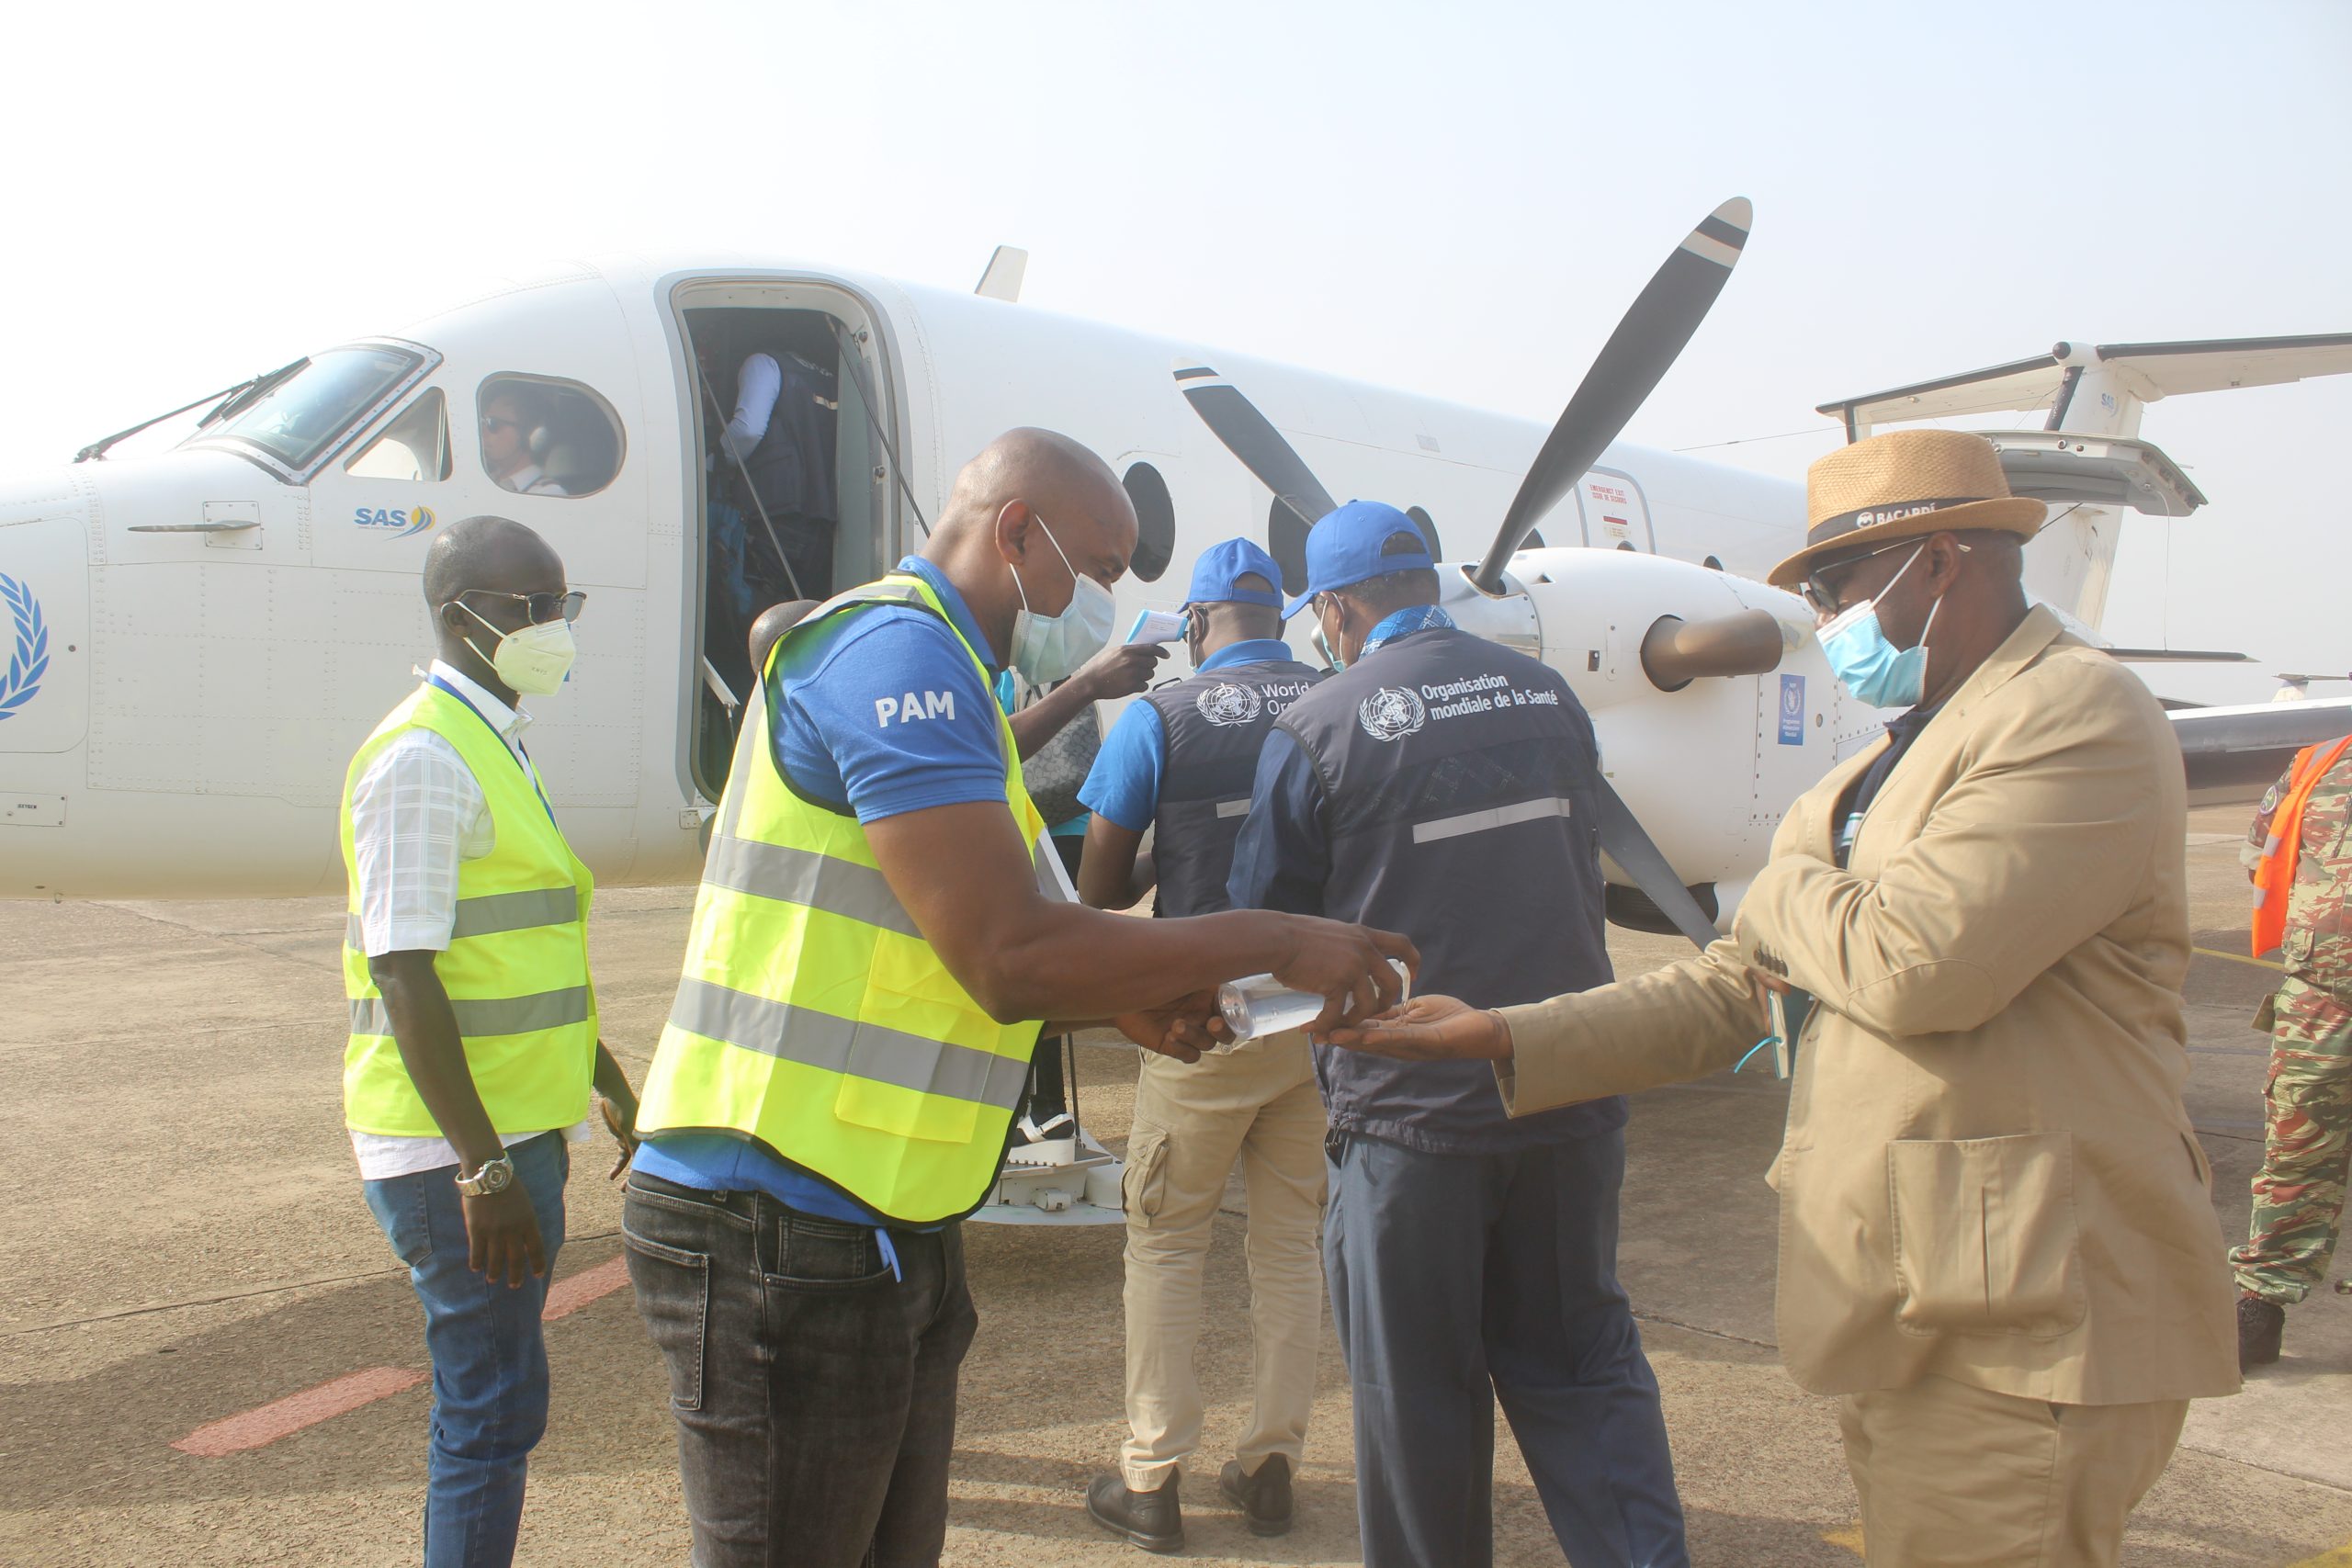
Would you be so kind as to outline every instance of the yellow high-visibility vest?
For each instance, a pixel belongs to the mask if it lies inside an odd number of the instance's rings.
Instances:
[[[1042,1023],[997,1023],[954,977],[893,893],[854,815],[805,799],[783,777],[771,753],[768,694],[786,651],[822,619],[880,603],[920,608],[955,626],[927,581],[896,574],[832,599],[780,638],[748,704],[698,893],[680,988],[646,1080],[637,1126],[641,1137],[679,1131],[722,1132],[748,1139],[898,1224],[928,1224],[971,1213],[991,1190]],[[998,713],[1008,810],[1032,852],[1038,886],[1051,897],[1068,897],[1043,819],[1025,793],[1011,727]],[[986,664],[958,632],[987,688]]]
[[[491,854],[460,863],[455,925],[449,948],[435,956],[435,971],[449,998],[474,1085],[493,1126],[502,1134],[567,1127],[586,1115],[599,1030],[588,968],[585,932],[594,877],[570,849],[541,794],[486,717],[456,695],[428,682],[393,710],[361,747],[346,771],[340,839],[350,896],[343,962],[351,1023],[345,1066],[345,1122],[357,1132],[413,1137],[442,1134],[401,1063],[384,1003],[362,952],[352,793],[369,764],[394,738],[412,728],[428,728],[452,744],[483,792],[495,833]]]

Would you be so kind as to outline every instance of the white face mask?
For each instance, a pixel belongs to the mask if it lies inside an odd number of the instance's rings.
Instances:
[[[1111,591],[1094,579],[1078,572],[1034,508],[1031,514],[1070,571],[1075,585],[1069,604],[1060,614],[1047,617],[1031,611],[1017,569],[1012,572],[1023,607],[1016,615],[1012,646],[1011,662],[1032,686],[1041,686],[1067,678],[1107,643],[1114,623],[1114,602]]]
[[[551,695],[561,687],[576,659],[577,646],[569,622],[560,618],[530,625],[512,633],[502,633],[493,652],[485,656],[501,681],[519,694]],[[459,600],[458,606],[495,633],[500,629]],[[480,655],[482,650],[468,637],[466,644]]]

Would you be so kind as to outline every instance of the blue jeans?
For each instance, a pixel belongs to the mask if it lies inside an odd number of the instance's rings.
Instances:
[[[1624,1142],[1622,1129],[1504,1154],[1437,1156],[1335,1130],[1326,1141],[1332,1163],[1324,1247],[1335,1323],[1354,1393],[1358,1509],[1365,1568],[1491,1568],[1492,1410],[1500,1402],[1564,1554],[1575,1568],[1688,1568],[1683,1523],[1657,1389],[1614,1269]]]
[[[540,1325],[548,1277],[528,1278],[519,1289],[492,1283],[469,1267],[469,1249],[454,1166],[437,1169],[363,1183],[367,1202],[409,1274],[425,1314],[425,1339],[433,1368],[435,1401],[431,1420],[424,1554],[424,1568],[504,1568],[514,1558],[529,1453],[546,1429],[549,1377]],[[552,1131],[510,1148],[517,1179],[534,1204],[550,1272],[564,1235],[563,1196],[570,1158],[562,1134]]]

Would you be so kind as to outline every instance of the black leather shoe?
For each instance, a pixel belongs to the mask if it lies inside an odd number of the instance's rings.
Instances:
[[[1255,1474],[1245,1474],[1237,1460],[1227,1462],[1219,1476],[1220,1492],[1244,1512],[1250,1532],[1262,1538],[1285,1534],[1293,1523],[1294,1503],[1290,1465],[1286,1456],[1275,1454],[1263,1461]]]
[[[1095,1476],[1088,1489],[1086,1505],[1089,1517],[1102,1529],[1146,1551],[1159,1553],[1181,1552],[1184,1543],[1179,1496],[1180,1474],[1172,1470],[1163,1486],[1148,1493],[1130,1490],[1118,1473]]]
[[[2276,1362],[2280,1357],[2284,1316],[2283,1306],[2255,1294],[2243,1294],[2237,1302],[2237,1329],[2241,1371]]]

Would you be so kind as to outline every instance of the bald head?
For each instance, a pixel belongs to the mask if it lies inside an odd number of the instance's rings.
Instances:
[[[963,468],[923,555],[950,579],[968,603],[1000,660],[1006,657],[1013,619],[1024,604],[1033,613],[1054,616],[1067,608],[1075,592],[1074,572],[1110,586],[1125,575],[1136,542],[1137,519],[1124,487],[1103,460],[1081,443],[1056,432],[1024,426],[1001,434]]]
[[[1135,517],[1123,488],[1106,463],[1089,447],[1059,433],[1031,427],[1012,429],[994,440],[959,471],[942,526],[967,516],[993,518],[1011,502],[1027,502],[1058,525],[1064,513],[1124,520],[1128,535],[1134,534]]]
[[[428,604],[438,607],[468,589],[504,593],[561,591],[565,583],[560,558],[536,531],[513,520],[492,514],[479,514],[458,521],[437,536],[428,548],[423,570],[423,590]]]
[[[536,531],[505,517],[484,514],[463,518],[440,534],[428,548],[422,580],[440,658],[505,701],[513,695],[495,674],[492,660],[499,638],[530,623],[527,594],[561,594],[567,587],[562,561]]]

